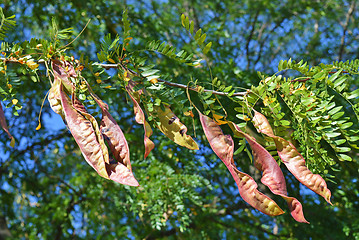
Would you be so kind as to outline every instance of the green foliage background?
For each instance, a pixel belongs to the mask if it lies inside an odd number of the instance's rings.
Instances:
[[[39,131],[35,130],[42,100],[50,86],[44,71],[32,74],[18,66],[9,65],[9,78],[14,89],[4,104],[8,104],[14,92],[21,105],[6,109],[8,122],[18,143],[14,149],[9,148],[6,135],[1,133],[0,180],[0,216],[7,222],[0,227],[10,231],[13,239],[225,239],[359,239],[358,151],[354,148],[348,154],[353,161],[339,161],[331,151],[330,136],[326,148],[320,148],[321,161],[314,155],[310,140],[301,138],[308,132],[321,130],[310,124],[300,131],[294,126],[293,138],[302,145],[301,152],[308,152],[309,166],[329,180],[334,206],[327,206],[325,202],[305,189],[290,174],[286,174],[289,194],[297,197],[302,202],[305,215],[311,224],[299,224],[292,219],[289,213],[275,218],[268,217],[253,209],[240,198],[237,187],[222,163],[211,151],[198,122],[192,127],[192,119],[182,113],[189,108],[183,90],[167,88],[159,91],[158,98],[163,102],[168,102],[189,129],[188,133],[196,132],[200,150],[196,152],[177,147],[156,129],[153,137],[156,147],[147,159],[143,159],[143,129],[134,120],[131,103],[119,84],[112,77],[114,71],[104,71],[101,75],[102,82],[114,87],[106,91],[97,86],[94,90],[111,106],[111,112],[125,133],[130,148],[133,170],[141,186],[137,188],[123,186],[101,178],[85,162],[74,140],[46,103],[43,110],[43,126]],[[226,86],[249,88],[261,95],[264,90],[257,71],[271,75],[277,72],[280,61],[290,58],[298,62],[303,59],[311,66],[358,58],[358,8],[355,1],[265,1],[171,1],[48,1],[6,0],[0,4],[7,17],[15,13],[17,26],[6,34],[6,42],[26,41],[33,37],[49,39],[52,17],[56,18],[59,29],[74,28],[76,36],[91,18],[91,22],[76,42],[65,52],[78,58],[83,55],[96,62],[107,36],[110,42],[124,31],[123,10],[127,9],[133,39],[128,46],[129,51],[146,48],[148,52],[138,52],[138,56],[147,56],[146,65],[154,64],[165,79],[184,84],[196,79],[207,88],[212,87],[206,83],[211,77],[206,66],[211,66],[212,74]],[[165,41],[172,46],[194,54],[193,59],[205,59],[201,67],[194,68],[160,54],[160,50],[151,41]],[[193,21],[195,30],[202,28],[207,35],[206,43],[212,42],[212,48],[205,56],[180,23],[183,12]],[[281,72],[285,78],[299,73],[310,78],[323,69],[328,73],[333,69],[323,64],[309,73],[301,69],[302,64],[282,62],[279,70],[292,69]],[[337,96],[332,100],[327,96],[319,96],[313,100],[328,106],[333,101],[338,106],[343,105],[345,114],[358,129],[357,116],[343,97]],[[355,90],[359,85],[358,77],[353,76],[340,83],[333,77],[333,91],[341,93]],[[246,152],[241,152],[235,159],[242,170],[255,175],[257,180],[261,177],[253,168]],[[231,102],[222,98],[230,117],[238,114]],[[97,80],[91,72],[85,70],[83,74],[94,86]],[[302,95],[284,100],[290,109]],[[358,71],[357,62],[349,66],[340,66],[345,71]],[[356,137],[358,133],[348,132],[347,137]],[[334,132],[341,128],[332,127],[326,132]],[[280,79],[270,78],[274,86]],[[322,86],[316,84],[319,93],[323,92]],[[326,113],[317,111],[312,117]],[[278,98],[267,93],[268,99]],[[20,115],[13,117],[11,109]],[[285,202],[273,196],[280,204]],[[334,116],[339,110],[329,115]],[[335,89],[344,85],[343,89]]]

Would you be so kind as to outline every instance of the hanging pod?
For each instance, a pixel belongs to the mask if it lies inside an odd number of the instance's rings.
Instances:
[[[135,92],[128,86],[127,85],[126,90],[130,97],[134,105],[133,107],[134,111],[135,117],[136,122],[143,125],[145,134],[144,135],[144,141],[145,151],[144,158],[146,158],[153,149],[154,149],[155,145],[152,140],[151,141],[149,137],[152,135],[153,132],[150,126],[146,120],[145,119],[145,115],[142,109],[139,104],[139,93]]]
[[[85,107],[75,95],[75,86],[72,84],[71,77],[78,77],[70,63],[66,62],[52,61],[52,66],[55,78],[48,97],[51,107],[55,112],[61,115],[64,121],[74,138],[88,164],[94,168],[100,176],[126,185],[135,186],[139,185],[132,172],[129,157],[129,149],[125,138],[121,130],[115,121],[109,113],[107,105],[94,94],[90,88],[89,89],[97,102],[100,106],[103,114],[100,128],[97,122],[92,115],[88,113]],[[106,145],[104,139],[107,141],[114,156],[114,160],[110,161],[109,153]],[[70,88],[72,95],[71,100],[68,94]]]

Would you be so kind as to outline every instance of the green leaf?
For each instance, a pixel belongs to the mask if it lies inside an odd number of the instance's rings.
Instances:
[[[351,122],[347,122],[347,123],[340,125],[341,130],[342,129],[345,129],[350,127],[354,124]]]
[[[197,41],[200,37],[202,33],[202,29],[199,29],[196,33],[194,37],[195,40]]]
[[[343,154],[339,154],[339,160],[344,161],[352,161],[352,158],[350,156]]]
[[[349,141],[354,142],[359,140],[359,136],[351,136],[350,138],[349,136]]]
[[[347,80],[347,77],[345,76],[340,77],[336,82],[335,80],[334,87],[335,88],[336,88],[341,85],[341,84]]]
[[[204,33],[197,42],[199,45],[202,45],[204,42],[206,38],[206,33]]]
[[[337,147],[336,150],[338,152],[347,152],[351,151],[351,148],[347,147]]]
[[[190,23],[190,33],[192,36],[194,28],[194,23],[192,20]]]
[[[341,133],[335,132],[328,132],[324,134],[329,138],[333,138],[341,135]]]
[[[186,51],[182,50],[175,55],[178,57],[182,57],[182,56],[185,52]]]
[[[319,81],[323,79],[324,79],[324,77],[328,74],[324,71],[321,71],[317,73],[312,77],[313,79],[313,81]]]
[[[328,112],[329,115],[333,115],[339,111],[343,108],[343,106],[339,106],[334,108]]]
[[[334,82],[335,79],[336,81],[336,79],[342,71],[342,69],[339,70],[335,73],[332,75],[331,76],[327,81],[330,82]]]
[[[283,60],[280,60],[279,64],[278,65],[278,70],[279,72],[282,71],[283,67]]]
[[[212,95],[212,91],[208,92],[204,92],[202,95],[202,98],[205,100],[211,97]]]
[[[186,18],[186,17],[183,13],[181,16],[181,22],[183,27],[185,27],[185,23],[184,22]]]
[[[145,78],[149,81],[153,79],[157,79],[160,78],[160,75],[151,75]]]
[[[228,96],[232,96],[236,91],[233,89],[232,91],[228,93]]]
[[[340,139],[333,142],[337,145],[340,145],[346,142],[346,139]]]
[[[334,120],[335,120],[343,116],[344,114],[344,112],[339,112],[335,114],[330,118]]]
[[[166,46],[166,42],[162,42],[162,43],[157,49],[157,51],[161,52],[164,47]]]
[[[150,69],[141,73],[142,76],[147,77],[151,75],[153,75],[158,72],[160,71],[157,69]]]
[[[359,88],[350,93],[349,97],[346,99],[351,99],[359,97]]]
[[[189,31],[189,19],[187,16],[184,21],[184,24],[187,31]]]
[[[209,99],[211,100],[206,100],[205,103],[209,105],[215,103],[215,100]]]
[[[282,120],[281,119],[280,124],[284,126],[289,126],[290,125],[290,121],[286,120]]]
[[[209,51],[212,45],[212,42],[210,42],[204,47],[203,52],[205,54],[207,54]]]
[[[223,92],[227,92],[226,93],[230,91],[232,88],[232,86],[227,86],[229,87],[225,87],[223,90]]]

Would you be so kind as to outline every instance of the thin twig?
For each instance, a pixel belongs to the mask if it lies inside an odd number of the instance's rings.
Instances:
[[[129,69],[121,64],[110,64],[96,63],[95,65],[101,66],[107,70],[114,68],[118,68],[120,67],[128,71],[132,74],[139,76],[141,75],[130,69]],[[162,79],[156,79],[160,82],[164,82],[163,83],[169,86],[186,89],[187,87],[186,85],[167,81]],[[211,92],[216,95],[227,96],[229,93],[211,90],[209,89],[203,89],[204,92]],[[15,59],[12,59],[0,58],[0,61],[4,61],[8,63],[19,63],[19,61]],[[236,92],[231,95],[232,96],[243,96],[249,93],[246,91],[244,92]],[[39,60],[35,62],[38,64],[44,64],[46,60]],[[198,92],[198,89],[189,87],[189,90]]]
[[[249,70],[251,61],[250,58],[249,45],[252,40],[253,34],[254,36],[255,26],[257,22],[260,11],[259,8],[256,13],[253,21],[251,25],[251,27],[252,27],[246,43],[246,51],[247,65],[246,69]]]
[[[91,20],[92,19],[89,19],[85,26],[82,30],[72,41],[65,45],[66,46],[61,47],[61,49],[63,49],[70,45],[75,41],[76,41],[76,40],[83,32],[87,27]]]
[[[139,76],[141,75],[132,70],[127,68],[121,64],[95,64],[107,69],[120,67],[128,71],[132,74]],[[156,79],[160,82],[162,82],[167,85],[180,88],[186,89],[188,88],[189,90],[198,92],[198,89],[189,87],[187,87],[187,85],[176,83],[171,82],[161,79]],[[203,89],[204,92],[212,92],[212,94],[224,96],[228,95],[228,93],[217,91],[207,89]],[[234,93],[230,96],[243,96],[247,94],[247,92],[237,92],[235,93]]]
[[[292,82],[305,82],[311,79],[312,78],[306,78],[304,79],[296,79],[290,81]]]

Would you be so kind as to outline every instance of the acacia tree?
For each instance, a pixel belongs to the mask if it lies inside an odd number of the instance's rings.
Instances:
[[[6,216],[16,213],[26,213],[18,222],[36,222],[36,227],[12,225],[13,231],[23,228],[26,237],[52,236],[75,235],[80,237],[107,232],[118,237],[130,235],[150,238],[178,234],[185,236],[194,233],[199,237],[226,236],[226,227],[235,226],[241,220],[245,222],[240,225],[248,230],[259,228],[258,237],[274,234],[267,228],[273,219],[259,216],[267,225],[258,225],[258,213],[249,205],[270,216],[283,215],[283,203],[275,195],[284,198],[294,219],[306,223],[304,198],[299,195],[299,181],[329,202],[331,194],[324,180],[337,181],[329,172],[346,169],[351,163],[342,164],[355,158],[358,136],[358,90],[355,86],[358,61],[308,65],[306,61],[280,60],[277,73],[270,75],[258,72],[259,83],[239,87],[231,82],[231,75],[218,72],[222,64],[213,52],[213,43],[207,40],[207,35],[198,26],[198,18],[191,19],[184,14],[179,21],[187,34],[182,41],[189,41],[191,48],[174,45],[171,38],[166,41],[158,40],[154,37],[143,42],[134,37],[126,10],[122,16],[122,35],[110,34],[103,37],[96,61],[71,49],[74,44],[72,30],[67,28],[61,30],[54,19],[51,25],[51,38],[33,39],[15,44],[4,41],[1,46],[3,56],[1,66],[3,99],[15,114],[36,118],[40,104],[33,104],[31,97],[35,92],[20,89],[50,89],[47,98],[53,111],[61,116],[75,141],[63,137],[69,135],[68,131],[52,134],[45,128],[29,124],[22,129],[15,119],[9,132],[3,119],[2,124],[11,139],[11,146],[17,138],[14,151],[4,146],[4,154],[10,154],[10,161],[4,162],[2,173],[6,172],[7,177],[17,176],[10,185],[4,188],[4,193],[17,196],[16,191],[8,191],[18,186],[29,193],[19,198],[16,208],[3,209]],[[236,183],[242,200],[233,198],[234,194],[228,173],[215,158],[207,153],[206,139],[216,155],[221,159]],[[87,162],[104,178],[130,186],[141,186],[136,189],[118,186],[89,173],[89,169],[79,162],[81,153]],[[286,216],[278,219],[281,228],[279,236],[287,237],[295,235],[295,230],[285,227]],[[260,61],[250,54],[250,39],[246,45],[247,71]],[[112,216],[104,209],[115,208],[135,213],[132,217],[126,215]],[[11,33],[12,19],[3,17],[2,37]],[[118,228],[112,219],[132,221],[131,228]],[[47,227],[47,222],[34,220],[39,215],[48,216],[55,228]],[[35,136],[33,143],[21,143],[22,136]],[[214,228],[204,230],[208,216]],[[77,167],[71,175],[66,171],[72,163]],[[156,127],[175,143],[171,143],[156,131]],[[48,201],[50,194],[41,194],[53,190],[56,197]],[[22,166],[12,167],[23,156]],[[250,78],[256,76],[248,72],[241,79]],[[224,194],[232,197],[218,199],[214,196]],[[252,31],[259,18],[256,10]],[[163,67],[159,62],[164,59],[170,63]],[[22,74],[33,81],[19,80]],[[281,161],[290,172],[278,166]],[[258,188],[255,180],[267,186]],[[110,231],[95,225],[98,221]],[[347,230],[346,235],[355,234],[355,230]],[[144,223],[140,228],[135,226],[136,221]],[[193,131],[197,134],[195,141],[191,136]],[[45,104],[44,113],[51,111]],[[287,192],[284,175],[289,183]],[[258,48],[264,47],[258,38]],[[243,233],[231,233],[234,238]],[[308,218],[313,225],[315,217]],[[258,170],[253,169],[249,158]],[[47,189],[43,192],[37,191],[43,187]],[[210,186],[208,178],[215,182]],[[214,161],[203,160],[203,156]],[[28,175],[33,168],[35,174]],[[81,221],[83,226],[75,227]],[[315,196],[306,194],[309,199]],[[3,200],[11,201],[9,196]],[[224,220],[229,214],[230,220]]]

